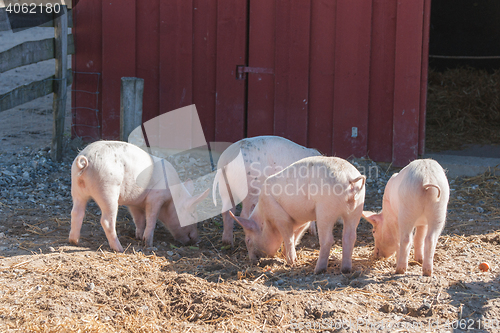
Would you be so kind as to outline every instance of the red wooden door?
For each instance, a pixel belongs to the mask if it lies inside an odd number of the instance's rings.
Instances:
[[[236,141],[242,138],[260,135],[279,135],[320,151],[324,154],[343,157],[367,155],[377,161],[386,161],[402,167],[424,151],[425,109],[430,0],[405,1],[401,0],[249,0],[126,0],[125,6],[113,0],[104,3],[96,0],[87,0],[74,7],[74,36],[76,53],[73,57],[74,82],[72,95],[73,111],[72,134],[87,139],[117,139],[119,131],[120,77],[135,76],[145,79],[143,122],[169,111],[192,104],[196,105],[207,141]],[[244,80],[238,79],[237,66],[268,69],[263,73],[249,73]]]

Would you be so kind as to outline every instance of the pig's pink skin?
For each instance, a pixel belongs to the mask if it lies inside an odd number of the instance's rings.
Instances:
[[[248,218],[257,203],[261,187],[267,177],[276,173],[302,158],[321,155],[318,151],[304,147],[284,138],[276,136],[259,136],[241,140],[231,145],[220,157],[218,164],[218,171],[215,177],[213,185],[213,198],[216,198],[215,192],[218,184],[225,184],[224,182],[220,183],[222,175],[220,169],[224,166],[228,165],[235,150],[241,150],[244,160],[245,167],[247,175],[247,179],[240,179],[237,173],[229,167],[226,167],[226,175],[234,197],[237,193],[238,189],[245,188],[241,182],[247,182],[248,194],[242,201],[242,210],[240,216],[244,218]],[[232,206],[226,186],[219,186],[219,191],[222,201],[222,213],[224,229],[222,239],[223,243],[233,245],[233,220],[229,214],[229,210]],[[316,229],[314,223],[310,226],[310,231],[315,234]],[[235,213],[234,208],[231,212]]]
[[[374,226],[373,233],[375,241],[374,257],[388,257],[397,252],[396,274],[404,274],[407,268],[410,249],[414,240],[415,260],[422,263],[423,275],[431,277],[433,269],[433,259],[438,238],[444,227],[449,197],[449,187],[447,178],[443,169],[436,161],[430,159],[414,160],[399,173],[393,175],[386,185],[383,199],[382,212],[378,214],[371,212],[363,212],[364,218]],[[412,229],[416,229],[415,238],[412,240]]]
[[[176,188],[177,193],[172,193],[168,187],[165,190],[165,183],[153,185],[154,175],[162,174],[153,159],[141,149],[129,143],[114,141],[98,141],[87,146],[75,159],[72,166],[72,189],[73,205],[69,241],[74,244],[78,244],[87,201],[92,198],[97,203],[101,210],[101,223],[111,248],[116,251],[123,252],[123,248],[118,239],[115,228],[118,205],[127,205],[133,218],[136,228],[136,238],[143,239],[148,247],[152,246],[154,229],[158,217],[177,240],[184,243],[197,241],[197,232],[195,223],[181,228],[171,195],[177,195],[181,198],[188,213],[194,211],[194,206],[208,194],[208,190],[200,196],[192,197],[184,185]],[[180,182],[174,168],[168,162],[164,160],[169,180]],[[138,178],[142,180],[138,185]]]
[[[296,240],[312,220],[316,220],[320,245],[320,252],[315,270],[316,274],[326,271],[331,247],[333,243],[333,227],[338,218],[343,218],[342,261],[342,273],[351,272],[352,266],[352,254],[356,237],[356,229],[362,213],[365,195],[365,183],[366,177],[361,175],[357,169],[348,162],[340,158],[319,156],[305,158],[291,165],[284,170],[266,179],[257,204],[249,219],[241,218],[236,219],[244,227],[246,243],[250,259],[254,260],[264,256],[273,256],[284,240],[285,256],[288,264],[293,264],[296,260],[295,244]],[[308,190],[310,183],[319,185],[327,183],[332,188],[337,188],[335,192],[314,193]],[[288,191],[278,195],[271,189],[286,186]],[[317,176],[320,168],[328,170],[329,177]],[[317,175],[307,177],[305,173],[299,174],[297,170],[308,170],[308,175]],[[305,194],[301,192],[300,187],[304,184]]]

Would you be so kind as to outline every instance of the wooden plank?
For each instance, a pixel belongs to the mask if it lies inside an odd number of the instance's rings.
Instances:
[[[249,66],[274,69],[275,63],[275,39],[276,17],[276,0],[257,0],[250,2],[249,43]],[[248,74],[247,135],[249,137],[264,135],[272,135],[274,132],[274,92],[275,78],[274,74]]]
[[[388,162],[392,162],[392,141],[394,90],[394,78],[396,27],[396,15],[397,5],[396,1],[377,0],[373,0],[372,39],[370,67],[370,85],[368,139],[368,156],[374,160],[379,161]]]
[[[53,92],[57,81],[55,81],[55,76],[51,76],[44,79],[37,81],[32,82],[28,84],[20,86],[4,94],[0,95],[0,112],[8,110],[41,97],[45,96]],[[66,75],[68,79],[67,84],[68,86],[72,84],[73,80],[72,76],[71,69],[68,69]]]
[[[136,43],[137,48],[136,57],[136,76],[144,79],[143,123],[159,115],[160,113],[160,63],[159,46],[160,32],[160,0],[150,0],[148,1],[137,1],[137,14]]]
[[[87,0],[83,1],[79,1],[72,11],[75,25],[72,31],[74,38],[76,52],[72,59],[72,67],[75,72],[74,77],[75,82],[72,88],[72,137],[79,137],[85,140],[96,140],[101,138],[102,108],[102,20],[102,4],[100,0]]]
[[[429,51],[430,20],[431,0],[424,0],[423,36],[422,55],[422,70],[420,88],[420,104],[419,127],[419,150],[418,154],[421,155],[425,154],[426,118],[427,87],[428,81],[428,73]]]
[[[143,103],[144,83],[144,79],[124,77],[121,80],[120,105],[120,140],[127,142],[130,134],[138,127],[142,126]]]
[[[215,141],[215,118],[216,64],[217,0],[193,0],[194,9],[193,22],[193,102],[196,106],[207,143]]]
[[[335,52],[335,37],[336,7],[335,2],[328,2],[312,1],[311,6],[311,39],[310,62],[309,100],[308,137],[308,146],[316,148],[323,154],[332,155],[333,119],[334,64]]]
[[[160,78],[160,113],[164,113],[192,104],[192,45],[193,41],[192,32],[192,23],[193,7],[192,0],[171,0],[160,2]]]
[[[337,2],[336,25],[335,68],[334,95],[334,111],[333,122],[334,126],[333,143],[333,153],[344,158],[351,156],[365,156],[367,152],[368,109],[370,52],[372,4],[370,0],[351,0]],[[353,128],[357,128],[357,136],[353,138]]]
[[[54,38],[45,39],[36,41],[30,41],[19,44],[5,51],[0,53],[0,74],[18,67],[24,66],[55,58],[54,48],[55,40]],[[68,54],[74,54],[74,44],[72,35],[68,35],[67,40],[67,44]]]
[[[216,119],[215,140],[223,142],[235,142],[245,136],[245,91],[246,85],[244,80],[236,80],[236,65],[245,65],[247,50],[247,0],[218,0],[217,5],[217,45],[216,54],[217,58],[216,63],[217,68],[216,79]]]
[[[276,76],[274,134],[285,137],[301,145],[307,145],[308,96],[309,66],[310,8],[310,1],[293,2],[284,0],[276,0],[276,49],[275,70]]]
[[[135,77],[136,57],[136,37],[135,33],[136,29],[136,0],[109,0],[102,3],[102,76],[103,80],[102,89],[103,102],[102,109],[102,139],[110,139],[115,140],[119,138],[120,124],[120,83],[121,77]]]
[[[55,73],[54,77],[58,84],[55,86],[53,98],[53,133],[51,145],[51,156],[54,161],[62,161],[64,130],[64,123],[66,111],[67,85],[67,78],[66,74],[68,65],[67,60],[68,40],[67,11],[66,6],[62,7],[63,14],[55,19],[55,27],[54,31],[55,35],[55,42],[54,46],[55,56]]]
[[[68,13],[67,17],[68,23],[68,27],[71,28],[73,27],[73,17],[71,9]],[[51,20],[43,24],[38,26],[39,27],[54,27],[54,20]]]
[[[11,30],[10,21],[7,13],[5,9],[5,7],[1,8],[0,9],[0,31],[6,31]],[[0,3],[1,5],[1,1]]]
[[[422,55],[423,23],[424,0],[416,0],[412,1],[398,0],[396,38],[396,47],[394,93],[393,165],[402,167],[418,157],[419,127],[420,99]]]

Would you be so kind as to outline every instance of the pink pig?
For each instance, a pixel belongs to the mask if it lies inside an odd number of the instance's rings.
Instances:
[[[320,245],[320,252],[315,270],[316,274],[326,271],[331,247],[333,243],[333,227],[338,218],[342,218],[344,222],[342,245],[343,250],[342,259],[342,273],[350,272],[352,268],[352,254],[356,237],[356,229],[362,213],[365,195],[365,177],[350,163],[340,158],[333,157],[316,156],[302,159],[294,163],[282,171],[267,178],[262,186],[257,205],[249,218],[237,218],[231,213],[234,219],[244,228],[247,248],[251,260],[266,256],[272,256],[278,251],[284,239],[284,253],[288,264],[293,264],[296,260],[295,244],[297,240],[307,227],[310,221],[316,220]]]
[[[78,244],[87,201],[91,198],[97,203],[101,210],[101,223],[111,248],[116,251],[123,252],[123,248],[118,239],[115,229],[118,205],[127,205],[136,225],[136,238],[143,239],[148,247],[152,246],[154,229],[158,217],[168,229],[175,239],[183,243],[195,242],[198,237],[196,224],[181,227],[177,213],[185,214],[181,218],[189,218],[194,212],[195,206],[208,195],[208,189],[203,193],[193,198],[187,188],[193,188],[192,180],[178,186],[171,191],[164,180],[163,165],[167,175],[168,183],[180,184],[179,178],[175,170],[169,162],[151,156],[136,146],[125,142],[111,141],[98,141],[87,146],[75,159],[72,166],[72,185],[71,190],[73,201],[73,208],[71,214],[71,229],[69,237],[69,241],[74,244]],[[181,199],[182,207],[174,207],[173,196]]]
[[[433,269],[433,259],[438,238],[445,224],[448,200],[450,191],[447,178],[443,169],[436,161],[429,159],[414,160],[398,173],[394,174],[387,183],[383,198],[383,210],[378,214],[367,211],[363,212],[363,217],[373,225],[373,233],[375,242],[374,257],[388,257],[397,252],[397,259],[396,274],[404,274],[407,268],[409,254],[413,239],[412,232],[416,229],[414,241],[414,256],[416,261],[422,263],[423,276],[431,276]]]
[[[282,170],[294,162],[306,157],[322,155],[317,150],[304,147],[284,138],[276,136],[260,136],[243,139],[229,146],[221,155],[218,162],[218,170],[213,183],[213,196],[215,205],[217,184],[222,201],[222,213],[224,229],[222,239],[223,243],[229,244],[233,245],[233,221],[230,216],[228,211],[231,206],[231,200],[220,169],[225,166],[225,171],[233,196],[238,196],[238,191],[243,188],[248,188],[248,195],[242,199],[242,206],[241,217],[248,218],[257,203],[260,190],[266,178]],[[229,164],[234,157],[238,154],[240,150],[243,155],[245,169],[247,174],[246,179],[239,178],[237,170],[233,170]],[[311,225],[311,232],[315,233],[314,222]],[[241,182],[247,182],[245,187]]]

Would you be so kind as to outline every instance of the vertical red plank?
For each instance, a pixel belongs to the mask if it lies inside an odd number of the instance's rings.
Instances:
[[[333,121],[334,125],[333,142],[333,152],[340,157],[347,157],[351,155],[364,156],[367,152],[367,142],[369,94],[369,75],[372,5],[371,0],[337,1],[335,63],[334,102],[334,110]],[[353,127],[357,128],[357,137],[352,136]]]
[[[249,66],[253,67],[270,68],[274,68],[275,62],[275,46],[276,4],[275,0],[255,0],[250,3],[249,42]],[[275,76],[272,74],[248,74],[248,99],[247,122],[247,136],[250,137],[262,135],[272,135],[274,131],[274,92]]]
[[[423,155],[425,152],[425,142],[426,114],[427,89],[428,77],[428,70],[429,48],[430,17],[431,4],[431,0],[424,0],[423,34],[422,57],[422,68],[421,81],[420,92],[421,96],[420,103],[419,135],[419,155]]]
[[[109,0],[102,3],[102,76],[103,80],[102,85],[103,106],[102,127],[102,139],[118,139],[120,131],[120,89],[122,77],[135,77],[136,55],[135,33],[136,31],[136,0]]]
[[[392,139],[394,91],[394,75],[396,31],[396,17],[397,5],[396,1],[377,0],[373,0],[371,56],[370,63],[370,84],[368,138],[368,153],[369,157],[377,161],[392,162]]]
[[[332,155],[333,103],[333,97],[335,42],[335,15],[336,7],[335,2],[325,1],[327,2],[312,1],[311,6],[311,35],[310,68],[309,98],[308,139],[308,146],[315,148],[324,154]]]
[[[160,0],[150,0],[146,1],[142,0],[137,2],[137,7],[136,52],[137,59],[136,68],[136,76],[144,79],[143,113],[143,117],[142,121],[145,122],[159,115],[159,20]]]
[[[72,32],[74,39],[76,54],[72,56],[73,81],[72,90],[72,137],[81,137],[85,140],[98,140],[101,136],[100,129],[102,109],[102,94],[98,94],[101,90],[102,50],[101,27],[102,29],[101,21],[102,11],[101,2],[96,0],[90,0],[86,1],[80,1],[77,6],[73,3],[73,24]],[[82,74],[84,73],[96,73],[94,74]]]
[[[247,48],[247,0],[218,0],[217,7],[217,51],[216,96],[216,126],[215,137],[216,141],[234,142],[244,137],[245,133],[245,110],[244,106],[245,98],[245,80],[236,80],[236,69],[237,65],[245,65]]]
[[[421,86],[423,23],[424,0],[415,0],[411,1],[403,0],[398,0],[397,17],[396,44],[395,81],[394,98],[394,122],[393,145],[393,164],[396,166],[403,166],[418,157],[419,131],[420,95]]]
[[[192,23],[193,5],[192,0],[171,0],[160,2],[160,114],[170,111],[192,104],[192,63],[193,59],[192,50],[193,41],[192,32]]]
[[[276,135],[282,136],[302,145],[307,145],[308,96],[310,29],[310,0],[294,2],[285,0],[276,0],[276,48],[275,71],[276,78],[274,131]]]
[[[194,9],[193,22],[193,102],[196,106],[205,137],[208,142],[215,141],[215,91],[216,69],[216,54],[217,0],[194,0],[193,5]]]

